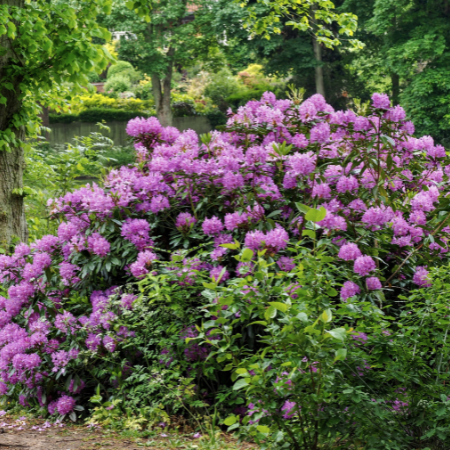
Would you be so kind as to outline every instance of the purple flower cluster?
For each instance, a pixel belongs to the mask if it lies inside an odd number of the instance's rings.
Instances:
[[[222,284],[232,277],[242,277],[254,273],[255,261],[236,262],[233,245],[237,240],[240,250],[247,248],[271,259],[272,270],[290,272],[296,268],[290,250],[301,238],[308,246],[312,228],[318,238],[329,242],[329,251],[337,256],[335,263],[346,275],[339,295],[343,302],[362,293],[367,295],[401,279],[410,286],[428,287],[431,283],[423,254],[439,263],[447,258],[450,227],[440,228],[436,210],[449,194],[450,168],[445,150],[428,136],[415,138],[413,124],[407,121],[402,107],[391,107],[389,97],[374,93],[369,117],[359,116],[352,111],[336,111],[318,94],[300,104],[265,93],[261,101],[252,101],[229,115],[226,132],[213,131],[207,145],[191,130],[180,132],[171,127],[162,127],[156,118],[135,118],[128,123],[127,132],[134,140],[139,163],[110,171],[103,186],[89,185],[49,202],[51,216],[59,221],[57,236],[45,236],[31,245],[19,244],[12,255],[0,255],[0,281],[7,290],[7,298],[0,297],[0,395],[13,385],[20,385],[32,392],[43,385],[43,379],[70,369],[79,351],[87,350],[103,355],[116,351],[118,344],[128,334],[114,335],[112,324],[123,310],[133,308],[134,294],[118,293],[116,314],[109,308],[114,291],[113,280],[138,280],[159,271],[159,261],[171,260],[167,255],[181,249],[201,248],[201,254],[175,257],[169,268],[183,287],[210,276]],[[82,314],[67,301],[75,291],[106,283],[105,291],[86,292],[90,300]],[[325,217],[313,227],[306,214],[295,209],[299,204],[326,209]],[[73,406],[66,398],[59,408],[57,397],[49,398],[49,410],[70,411]],[[200,361],[203,357],[203,349],[189,346],[188,359]],[[285,291],[295,300],[301,288],[294,279]],[[71,348],[71,336],[83,332],[84,346]],[[283,142],[291,149],[282,156],[275,150]],[[389,197],[393,192],[397,202],[392,206]],[[410,255],[410,264],[401,266]]]

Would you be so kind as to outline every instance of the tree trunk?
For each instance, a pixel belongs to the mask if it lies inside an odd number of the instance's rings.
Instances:
[[[151,78],[152,80],[152,89],[154,97],[157,115],[159,120],[163,126],[172,126],[173,122],[173,116],[171,108],[171,83],[173,71],[173,59],[174,51],[171,47],[167,54],[169,59],[166,73],[164,79],[161,80],[158,74],[152,74]]]
[[[11,243],[14,236],[25,242],[28,236],[25,218],[23,197],[22,193],[23,185],[24,153],[23,147],[10,147],[8,151],[0,149],[0,247],[6,249]],[[16,138],[23,141],[25,137],[24,126],[18,129],[13,127],[13,115],[20,112],[22,105],[20,86],[21,80],[18,76],[14,79],[6,78],[7,69],[13,64],[19,64],[13,60],[12,47],[12,40],[3,35],[0,38],[0,46],[7,50],[0,58],[0,95],[6,97],[6,104],[0,103],[0,131],[11,130],[15,133]],[[1,0],[0,4],[22,7],[24,2],[20,0]],[[7,80],[12,83],[13,89],[1,88]]]
[[[392,98],[394,106],[398,104],[399,103],[400,85],[400,78],[398,74],[392,73],[391,72],[392,92]]]
[[[325,97],[324,77],[323,72],[322,57],[322,53],[320,44],[317,40],[315,36],[313,36],[313,45],[316,62],[315,71],[315,76],[316,92],[324,96]]]

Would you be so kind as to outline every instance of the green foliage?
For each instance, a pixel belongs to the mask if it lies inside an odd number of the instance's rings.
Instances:
[[[225,112],[227,107],[226,99],[231,95],[237,91],[240,87],[238,82],[231,73],[228,69],[223,69],[216,74],[213,74],[209,83],[205,86],[204,95],[212,99],[213,102],[218,105],[219,109]]]
[[[92,71],[102,72],[112,59],[105,48],[92,42],[93,36],[109,40],[110,32],[98,25],[96,19],[99,13],[109,13],[111,6],[109,0],[101,0],[95,3],[75,1],[68,5],[66,1],[57,1],[52,2],[43,1],[19,3],[17,7],[14,2],[0,5],[0,35],[2,39],[0,54],[8,56],[3,62],[8,65],[2,71],[2,87],[20,93],[21,100],[19,109],[9,103],[4,90],[0,91],[0,105],[11,109],[12,118],[0,132],[0,150],[18,146],[19,142],[15,135],[15,130],[22,126],[26,127],[27,133],[34,137],[38,131],[37,125],[38,103],[52,107],[65,107],[65,96],[81,91],[88,83],[87,74]],[[3,45],[11,45],[10,51]]]
[[[55,233],[58,223],[49,219],[49,212],[47,206],[47,201],[80,187],[88,181],[94,181],[100,183],[103,170],[106,165],[114,165],[115,161],[114,156],[119,152],[113,146],[113,142],[102,134],[97,132],[85,137],[75,138],[74,144],[68,144],[62,148],[52,149],[43,144],[32,147],[26,154],[26,167],[24,175],[26,217],[28,225],[30,241],[34,241],[49,233]]]
[[[104,88],[106,92],[113,91],[111,92],[121,93],[130,90],[131,86],[131,82],[129,77],[123,74],[119,74],[107,79],[109,80],[105,83]]]
[[[118,75],[122,75],[129,78],[132,83],[138,82],[140,75],[133,67],[129,62],[125,61],[118,61],[118,62],[110,66],[107,73],[107,79],[110,80]]]
[[[103,121],[127,121],[136,117],[149,117],[155,114],[152,114],[140,111],[127,111],[104,108],[92,108],[81,112],[77,115],[73,114],[49,114],[50,123],[70,123],[75,121],[96,123]]]
[[[214,109],[209,111],[206,115],[209,121],[212,128],[216,130],[216,127],[225,125],[227,121],[227,117],[226,116],[223,112],[218,109]]]
[[[247,16],[244,26],[250,29],[252,34],[263,35],[266,39],[270,39],[272,33],[280,34],[282,30],[280,27],[281,18],[286,17],[288,20],[286,24],[296,30],[309,33],[314,34],[318,42],[324,45],[328,48],[332,48],[341,44],[339,34],[345,36],[353,36],[357,28],[357,16],[351,13],[340,13],[335,10],[335,6],[331,1],[315,0],[311,0],[307,2],[300,2],[293,0],[273,0],[269,1],[257,0],[256,5],[251,3],[249,0],[239,1],[242,7],[247,6]],[[258,15],[258,4],[260,3],[269,10],[264,16]],[[352,44],[355,48],[362,48],[362,44],[357,40],[351,39],[347,41]],[[336,22],[338,29],[338,33],[335,33],[330,25]]]

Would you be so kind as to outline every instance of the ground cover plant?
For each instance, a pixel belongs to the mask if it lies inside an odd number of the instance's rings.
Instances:
[[[400,297],[413,289],[431,287],[428,267],[446,265],[449,224],[448,159],[445,150],[429,137],[413,138],[414,127],[400,106],[391,107],[387,95],[375,94],[367,117],[348,111],[334,111],[319,94],[304,101],[278,100],[269,91],[258,101],[251,101],[230,116],[225,130],[198,137],[194,132],[161,126],[155,117],[131,119],[126,130],[135,142],[137,164],[110,171],[102,187],[92,184],[49,202],[52,217],[59,223],[57,234],[45,236],[30,245],[17,244],[14,254],[0,256],[1,279],[6,293],[0,300],[0,394],[16,399],[21,405],[74,419],[92,401],[96,406],[92,419],[118,423],[124,411],[137,413],[127,426],[169,425],[172,413],[182,413],[200,428],[214,427],[218,420],[269,448],[359,448],[405,448],[419,441],[445,443],[447,400],[441,361],[447,347],[443,336],[441,356],[417,361],[417,345],[425,356],[432,342],[416,340],[425,321],[413,322],[422,314]],[[426,393],[430,398],[426,405],[411,399]],[[409,332],[397,339],[404,326]]]

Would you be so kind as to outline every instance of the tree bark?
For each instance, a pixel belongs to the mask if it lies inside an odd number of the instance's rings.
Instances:
[[[394,106],[398,104],[399,103],[400,85],[400,78],[398,74],[392,73],[391,72],[392,92],[392,98]]]
[[[23,147],[10,147],[9,151],[0,150],[0,247],[6,249],[11,243],[14,236],[25,242],[28,236],[22,191],[23,187],[24,153]],[[19,140],[23,141],[25,137],[25,130],[23,126],[16,129],[13,125],[13,116],[21,111],[22,105],[20,86],[22,80],[19,76],[12,79],[6,74],[13,63],[20,64],[13,60],[14,54],[12,50],[12,40],[3,35],[0,38],[0,46],[7,50],[0,58],[0,92],[6,99],[6,104],[0,104],[0,131],[11,129]],[[7,4],[14,6],[23,7],[23,0],[0,0],[0,4]],[[12,83],[13,89],[1,88],[7,80]]]
[[[325,98],[324,76],[323,72],[322,57],[322,53],[320,44],[317,40],[315,36],[313,36],[313,43],[314,53],[316,61],[315,72],[315,76],[316,92],[324,96]]]
[[[172,126],[173,122],[173,116],[171,108],[171,83],[173,72],[173,62],[174,48],[169,48],[167,55],[169,57],[168,66],[164,78],[161,80],[158,74],[151,74],[152,84],[152,89],[154,97],[157,115],[159,120],[163,126]]]

